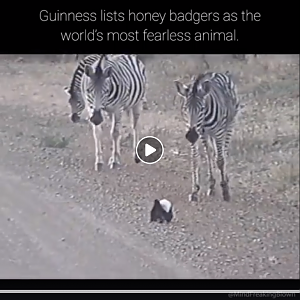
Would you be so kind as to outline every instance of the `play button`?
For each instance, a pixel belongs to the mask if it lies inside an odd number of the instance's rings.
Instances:
[[[139,141],[136,148],[136,152],[137,156],[140,160],[146,164],[153,164],[157,162],[162,158],[164,151],[163,145],[161,141],[155,137],[151,136],[146,136]]]
[[[156,149],[148,144],[145,144],[145,156],[147,157],[157,151],[156,150]]]

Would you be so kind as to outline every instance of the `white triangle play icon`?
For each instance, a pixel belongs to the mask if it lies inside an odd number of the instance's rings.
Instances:
[[[157,151],[156,150],[156,149],[148,144],[145,144],[145,157],[147,157]]]

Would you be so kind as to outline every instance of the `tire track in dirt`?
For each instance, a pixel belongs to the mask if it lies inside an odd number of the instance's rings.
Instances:
[[[1,166],[0,173],[1,207],[1,227],[0,236],[4,247],[1,247],[1,267],[0,277],[19,277],[28,278],[32,277],[45,278],[139,278],[184,278],[191,274],[186,273],[182,270],[176,269],[172,264],[155,258],[152,251],[139,243],[135,243],[126,233],[118,230],[107,222],[96,220],[94,216],[84,211],[69,201],[53,201],[53,196],[46,191],[41,194],[35,191],[35,187],[16,176],[8,173]]]

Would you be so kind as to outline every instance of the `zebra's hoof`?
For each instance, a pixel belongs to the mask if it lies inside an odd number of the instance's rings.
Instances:
[[[96,172],[102,171],[103,167],[103,163],[96,163],[95,166],[95,171],[98,171]]]
[[[73,113],[71,116],[71,119],[73,123],[79,123],[81,119],[79,115],[77,113]]]
[[[108,165],[110,169],[115,169],[121,165],[119,158],[111,157],[109,160]]]
[[[120,155],[116,153],[115,155],[110,157],[108,163],[108,165],[110,169],[114,169],[120,166],[121,164]]]
[[[223,199],[224,201],[229,202],[230,200],[230,195],[228,186],[226,182],[223,182],[220,184],[222,189]]]
[[[137,155],[135,155],[134,159],[135,163],[140,163],[141,160],[139,159]]]
[[[229,202],[231,198],[229,193],[228,188],[227,190],[223,190],[223,200],[227,202]]]
[[[198,200],[198,195],[194,193],[193,193],[189,195],[189,201],[192,202],[197,202]]]
[[[207,192],[207,196],[210,196],[211,197],[215,195],[215,189],[209,188]]]
[[[149,110],[149,109],[148,105],[145,101],[142,106],[143,110]]]
[[[109,164],[109,168],[111,169],[115,169],[121,166],[120,165],[120,164],[116,162],[112,162],[110,163]]]

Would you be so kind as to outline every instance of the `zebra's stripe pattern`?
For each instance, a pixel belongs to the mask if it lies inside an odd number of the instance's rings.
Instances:
[[[95,169],[100,170],[103,164],[102,129],[101,123],[103,122],[102,112],[108,112],[112,117],[111,137],[112,139],[112,154],[108,163],[111,169],[120,164],[120,134],[121,120],[123,111],[132,112],[133,149],[135,161],[140,162],[135,154],[135,149],[138,139],[138,134],[137,127],[143,102],[145,98],[146,80],[144,64],[134,55],[102,55],[99,57],[91,57],[91,63],[85,64],[84,71],[84,75],[81,71],[81,80],[80,91],[89,112],[90,118],[93,128],[93,133],[95,144]],[[76,70],[73,78],[73,80],[76,74]],[[78,114],[78,111],[72,111]]]
[[[64,87],[64,90],[69,97],[69,103],[71,107],[72,113],[71,119],[74,123],[79,122],[82,113],[84,110],[85,106],[84,94],[83,96],[81,86],[82,82],[82,78],[84,74],[84,70],[86,65],[91,65],[101,58],[101,55],[95,54],[91,54],[80,60],[77,67],[74,72],[71,82],[70,87]],[[148,110],[147,100],[144,96],[143,103],[143,109]],[[112,117],[110,112],[105,112],[111,121]],[[90,99],[90,105],[93,105],[93,99]],[[76,54],[76,59],[77,61],[80,55]],[[126,112],[129,117],[129,111],[126,111]]]
[[[82,80],[84,73],[85,67],[86,65],[90,65],[94,63],[99,59],[101,58],[101,55],[96,54],[92,54],[87,56],[79,62],[79,63],[73,75],[71,82],[70,87],[65,87],[64,90],[67,94],[69,97],[69,103],[71,107],[71,120],[75,123],[80,121],[80,117],[86,106],[86,100],[82,91],[81,84],[82,86]]]
[[[190,84],[186,85],[176,80],[175,84],[178,94],[183,97],[183,103],[182,108],[188,127],[186,138],[191,144],[192,187],[192,193],[189,200],[197,201],[200,189],[199,168],[199,157],[198,142],[199,136],[202,141],[206,154],[208,163],[209,183],[208,195],[214,195],[216,181],[213,174],[214,168],[214,160],[216,157],[216,163],[221,175],[221,184],[224,200],[229,202],[230,198],[228,183],[228,178],[225,167],[225,160],[224,153],[227,153],[233,130],[235,119],[239,109],[239,104],[236,87],[231,78],[229,72],[223,73],[217,73],[209,72],[205,74],[201,74],[194,80]]]

